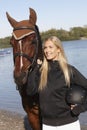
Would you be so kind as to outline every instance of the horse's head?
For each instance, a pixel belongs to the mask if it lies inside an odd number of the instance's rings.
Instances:
[[[12,36],[10,40],[10,42],[13,48],[14,67],[14,75],[15,83],[20,86],[21,86],[26,83],[28,72],[29,71],[33,68],[36,62],[37,58],[42,58],[42,48],[41,41],[38,28],[37,29],[36,22],[37,18],[36,13],[33,9],[30,8],[30,15],[29,20],[24,20],[19,22],[14,19],[6,12],[7,17],[9,22],[13,28],[13,31]]]

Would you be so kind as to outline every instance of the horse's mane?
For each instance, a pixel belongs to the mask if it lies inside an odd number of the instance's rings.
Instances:
[[[35,25],[35,26],[36,31],[37,35],[38,40],[37,38],[38,42],[38,53],[37,57],[42,60],[43,60],[43,56],[42,47],[42,40],[40,34],[39,29],[37,25]]]

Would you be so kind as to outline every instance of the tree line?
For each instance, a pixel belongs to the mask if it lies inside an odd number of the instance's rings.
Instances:
[[[58,37],[61,41],[67,41],[74,40],[78,40],[87,38],[87,26],[83,26],[85,27],[74,27],[69,29],[71,30],[68,31],[61,28],[62,29],[58,29],[52,28],[46,31],[40,32],[41,38],[43,43],[44,39],[45,39],[50,36],[54,35]],[[0,38],[0,48],[2,48],[11,47],[10,42],[10,38],[12,37],[8,36],[10,37]]]

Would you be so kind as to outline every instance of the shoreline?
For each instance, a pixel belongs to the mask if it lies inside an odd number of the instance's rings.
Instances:
[[[31,130],[31,128],[28,122],[27,115],[24,115],[14,112],[4,110],[0,110],[0,130]]]
[[[14,112],[4,110],[0,110],[0,130],[31,130],[31,128],[28,122],[27,115],[24,115]],[[87,125],[82,125],[81,123],[81,130],[87,130]]]

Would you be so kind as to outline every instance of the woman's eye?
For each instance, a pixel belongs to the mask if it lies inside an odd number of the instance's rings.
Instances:
[[[47,47],[42,48],[45,50]]]
[[[49,48],[53,48],[51,45]]]

